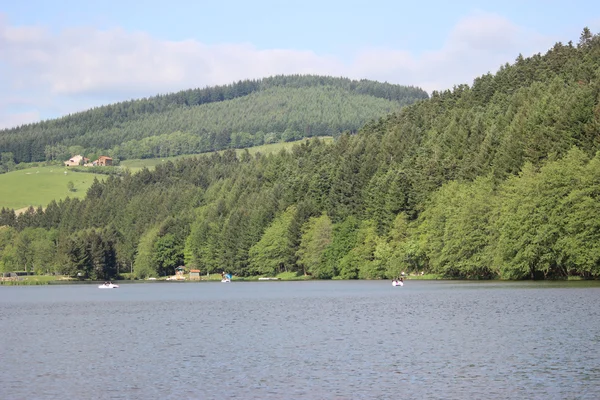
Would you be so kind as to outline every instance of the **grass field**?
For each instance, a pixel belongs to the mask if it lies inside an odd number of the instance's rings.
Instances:
[[[67,197],[84,197],[95,176],[102,180],[105,176],[86,173],[65,172],[65,168],[61,166],[45,166],[31,168],[0,174],[0,208],[4,207],[18,210],[32,206],[36,207],[40,206],[45,207],[50,201],[63,199]],[[67,185],[69,181],[73,182],[75,192],[70,192]]]
[[[204,153],[199,155],[184,155],[172,157],[145,159],[138,159],[124,160],[120,162],[120,166],[135,172],[145,167],[151,169],[163,162],[169,161],[174,161],[186,158],[202,156],[206,155],[210,155],[213,153]],[[253,155],[259,152],[263,154],[277,153],[283,149],[290,150],[295,145],[301,143],[307,139],[291,142],[283,142],[270,144],[248,148],[248,152]],[[320,137],[319,139],[325,142],[333,142],[333,137]],[[244,149],[235,149],[239,157],[244,151]]]
[[[63,166],[45,166],[36,167],[0,174],[0,208],[4,207],[18,211],[22,211],[30,206],[36,207],[40,206],[44,207],[53,200],[57,201],[69,197],[81,198],[85,197],[87,190],[91,185],[96,175],[101,181],[107,175],[97,175],[90,173],[75,172],[69,171]],[[200,155],[184,155],[176,157],[162,158],[125,160],[120,163],[121,168],[127,168],[133,172],[137,172],[144,167],[151,169],[157,165],[168,160],[174,161],[180,159],[199,156]],[[258,152],[265,154],[276,153],[284,149],[289,150],[295,145],[303,141],[295,141],[295,142],[277,143],[254,147],[247,149],[252,156]],[[70,192],[67,185],[69,181],[73,182],[75,191]],[[330,137],[320,137],[322,141],[330,142],[334,139]],[[239,156],[245,150],[236,150]],[[205,153],[200,156],[213,154]]]

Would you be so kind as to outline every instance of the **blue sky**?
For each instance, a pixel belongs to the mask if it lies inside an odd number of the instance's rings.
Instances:
[[[365,1],[192,1],[176,0],[148,1],[106,0],[99,2],[30,0],[21,2],[0,0],[0,129],[60,116],[105,104],[191,88],[217,85],[280,74],[308,73],[376,80],[423,87],[427,91],[448,89],[457,84],[471,84],[475,77],[488,72],[494,73],[500,65],[514,60],[520,52],[524,56],[547,51],[556,41],[577,42],[582,29],[587,25],[595,34],[600,32],[600,2],[574,0],[569,2],[513,0],[499,2],[453,1],[406,2],[377,0]]]

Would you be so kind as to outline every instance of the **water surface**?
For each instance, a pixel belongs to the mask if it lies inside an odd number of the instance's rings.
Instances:
[[[583,282],[565,283],[535,283],[408,281],[404,287],[393,287],[389,281],[318,281],[312,282],[157,283],[121,285],[120,289],[98,290],[96,285],[75,285],[0,287],[0,398],[7,399],[395,399],[600,399],[600,286]]]

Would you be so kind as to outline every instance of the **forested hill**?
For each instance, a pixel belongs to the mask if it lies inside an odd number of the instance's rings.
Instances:
[[[68,159],[74,152],[89,155],[101,153],[117,158],[161,157],[259,145],[266,142],[324,135],[338,135],[344,131],[356,131],[369,120],[380,117],[428,96],[426,92],[418,88],[371,81],[308,75],[294,75],[242,81],[229,85],[183,91],[176,93],[109,105],[57,119],[0,131],[0,148],[2,152],[11,153],[17,163],[21,162]]]
[[[84,200],[68,200],[16,216],[11,210],[0,213],[1,267],[6,270],[24,269],[74,274],[80,270],[95,278],[115,277],[118,269],[132,270],[139,277],[170,274],[177,265],[200,269],[204,273],[225,271],[243,276],[291,271],[320,278],[371,279],[397,276],[401,272],[423,271],[464,278],[600,278],[600,37],[585,29],[577,45],[558,43],[544,55],[522,58],[474,81],[473,85],[462,85],[410,106],[382,120],[368,124],[355,135],[342,135],[331,145],[313,139],[289,152],[266,156],[236,155],[233,150],[207,157],[164,164],[153,170],[94,183]]]

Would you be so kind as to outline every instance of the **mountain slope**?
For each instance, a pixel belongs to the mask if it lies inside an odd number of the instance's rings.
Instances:
[[[87,153],[103,152],[116,157],[125,157],[125,154],[111,154],[111,149],[124,143],[151,136],[170,135],[177,132],[186,134],[185,139],[177,135],[162,141],[178,142],[179,152],[171,155],[194,153],[200,151],[220,150],[230,147],[231,135],[240,133],[254,135],[258,132],[275,134],[278,141],[288,129],[287,141],[305,136],[334,135],[346,130],[356,130],[368,120],[378,118],[403,106],[428,97],[422,89],[369,81],[353,81],[349,79],[313,76],[279,76],[255,81],[241,81],[235,84],[211,88],[190,90],[167,95],[109,105],[58,119],[0,131],[0,150],[12,153],[16,163],[68,158],[74,150]],[[262,144],[259,138],[246,139],[243,147]],[[189,140],[195,141],[195,149],[187,149]],[[70,146],[82,146],[70,150]]]
[[[15,250],[19,243],[41,242],[27,248],[53,252],[55,272],[70,273],[81,270],[94,277],[115,275],[117,267],[132,270],[139,277],[171,274],[175,266],[184,264],[210,273],[223,270],[243,276],[287,272],[306,273],[318,278],[373,279],[397,277],[400,272],[430,271],[448,277],[521,279],[538,278],[600,278],[600,35],[583,35],[577,46],[558,44],[545,54],[518,60],[476,80],[472,86],[461,85],[366,125],[355,135],[342,134],[331,146],[315,138],[290,151],[269,155],[236,155],[233,150],[174,163],[166,162],[152,170],[94,183],[84,200],[67,200],[49,205],[44,211],[32,211],[17,217],[9,210],[0,212],[0,225],[7,225],[1,268],[36,268],[44,254],[23,256]],[[85,249],[106,249],[95,254]]]

